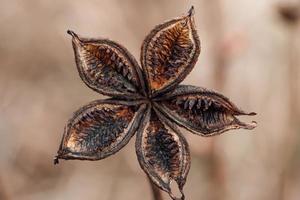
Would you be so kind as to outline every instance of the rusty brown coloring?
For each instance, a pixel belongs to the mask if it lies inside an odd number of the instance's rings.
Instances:
[[[255,113],[248,113],[239,109],[227,98],[219,93],[198,87],[178,84],[192,71],[200,53],[200,41],[196,31],[193,17],[194,11],[193,6],[186,15],[160,24],[153,29],[143,42],[141,56],[141,67],[128,50],[116,42],[106,39],[88,39],[79,36],[72,31],[67,31],[71,36],[78,71],[80,76],[86,85],[97,92],[113,98],[95,101],[79,109],[73,116],[66,125],[60,147],[54,161],[56,165],[59,159],[101,160],[117,152],[128,143],[132,136],[136,133],[136,153],[141,167],[153,183],[169,194],[172,199],[184,199],[183,187],[185,183],[190,166],[190,156],[188,144],[178,128],[179,126],[201,136],[212,136],[233,129],[252,129],[256,127],[256,122],[248,123],[241,122],[236,116],[243,115],[255,115]],[[170,186],[172,181],[176,182],[181,193],[181,197],[176,197]]]

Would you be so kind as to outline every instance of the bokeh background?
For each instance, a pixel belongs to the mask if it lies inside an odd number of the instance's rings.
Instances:
[[[258,112],[257,116],[243,119],[247,121],[256,120],[259,126],[253,131],[237,130],[212,138],[204,138],[185,132],[192,154],[192,165],[185,188],[186,199],[197,200],[300,200],[300,124],[299,120],[300,38],[299,17],[300,1],[279,0],[101,0],[80,1],[76,0],[53,1],[39,0],[0,0],[0,172],[0,200],[7,200],[116,200],[120,199],[133,200],[152,200],[151,191],[146,178],[137,161],[134,148],[134,139],[117,154],[104,160],[95,162],[81,161],[61,161],[60,165],[54,166],[53,160],[59,145],[65,123],[75,110],[93,100],[104,97],[87,88],[80,79],[76,70],[70,37],[65,30],[70,29],[86,37],[107,37],[123,44],[138,58],[142,41],[148,32],[157,24],[185,13],[191,5],[195,5],[195,20],[202,44],[202,52],[194,69],[183,83],[206,87],[219,91],[245,110]],[[164,194],[165,200],[170,198]]]

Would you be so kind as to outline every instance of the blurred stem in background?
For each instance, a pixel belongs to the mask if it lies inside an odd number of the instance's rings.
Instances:
[[[289,117],[287,126],[289,131],[285,133],[287,138],[286,143],[284,146],[288,147],[286,153],[287,161],[283,167],[279,188],[280,188],[279,199],[285,199],[289,189],[292,184],[291,181],[291,177],[295,174],[295,170],[291,169],[290,170],[290,166],[294,166],[293,163],[298,161],[294,159],[294,158],[297,153],[297,148],[299,144],[299,135],[300,126],[299,121],[300,117],[299,104],[299,72],[299,54],[298,43],[297,37],[299,37],[299,32],[300,6],[300,1],[297,2],[293,1],[284,1],[277,7],[277,11],[282,21],[286,27],[288,31],[287,36],[288,37],[286,47],[286,58],[288,70],[287,76],[287,83],[289,95],[289,108],[288,106]]]
[[[210,30],[212,41],[212,49],[213,51],[212,56],[213,74],[212,78],[214,82],[214,87],[218,91],[222,91],[226,83],[227,60],[227,55],[222,47],[224,35],[223,15],[222,4],[221,0],[212,0],[210,1],[205,1],[203,4],[204,8],[202,9],[206,11],[206,18],[208,22]],[[218,138],[214,137],[211,141],[210,150],[208,156],[210,162],[208,165],[210,174],[209,174],[211,182],[210,193],[211,196],[210,199],[215,200],[219,200],[224,199],[225,191],[226,187],[225,185],[224,174],[225,168],[224,161],[222,157],[218,151]]]
[[[12,198],[9,198],[8,193],[6,190],[6,189],[3,183],[2,177],[0,175],[0,199],[3,200],[9,200]]]
[[[159,188],[153,183],[149,177],[148,176],[148,181],[151,187],[153,198],[153,200],[163,200],[161,192]]]

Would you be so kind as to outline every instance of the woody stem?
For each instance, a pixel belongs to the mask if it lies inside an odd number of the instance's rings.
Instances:
[[[161,192],[159,188],[153,183],[149,177],[148,176],[148,180],[151,187],[152,192],[153,200],[163,200]]]

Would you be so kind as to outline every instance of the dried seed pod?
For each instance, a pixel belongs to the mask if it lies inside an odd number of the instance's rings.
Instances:
[[[65,128],[65,130],[60,147],[58,151],[57,159],[69,159],[92,160],[97,160],[102,159],[110,155],[115,153],[128,143],[129,139],[133,136],[137,128],[144,110],[145,110],[145,105],[140,105],[136,102],[126,102],[110,100],[98,100],[87,105],[78,110],[70,120]]]
[[[142,67],[144,70],[150,96],[154,96],[170,90],[183,80],[193,68],[196,62],[200,52],[200,42],[194,25],[193,14],[193,6],[189,11],[188,15],[168,21],[155,27],[146,38],[142,46],[141,61]]]
[[[204,136],[209,136],[222,133],[228,130],[241,128],[246,129],[252,129],[256,127],[256,122],[246,123],[239,121],[235,116],[242,115],[255,115],[255,113],[247,113],[237,108],[229,99],[218,93],[202,88],[182,85],[178,87],[173,91],[156,100],[155,107],[162,112],[172,120],[172,119],[180,125],[197,134]],[[197,101],[197,106],[191,106]],[[176,104],[177,101],[182,102],[181,104]],[[174,99],[176,99],[175,104]]]
[[[72,40],[75,56],[77,66],[80,76],[87,86],[102,94],[116,97],[127,98],[137,98],[142,96],[138,93],[144,94],[145,90],[140,67],[132,55],[122,46],[110,40],[104,39],[86,39],[80,37],[72,31],[67,31],[73,38]]]
[[[112,41],[105,39],[83,39],[71,31],[67,31],[73,37],[72,41],[78,70],[81,77],[87,86],[100,93],[115,97],[114,99],[100,100],[91,103],[77,111],[67,124],[58,153],[54,161],[56,165],[59,159],[99,160],[115,153],[128,143],[133,134],[137,131],[136,151],[139,162],[142,168],[154,183],[160,188],[168,193],[174,199],[184,199],[183,189],[190,166],[190,158],[188,144],[177,128],[176,123],[200,135],[207,136],[221,133],[227,130],[240,128],[251,129],[255,127],[255,123],[247,124],[239,121],[235,115],[251,115],[255,113],[246,113],[240,110],[225,97],[217,93],[201,88],[190,86],[179,86],[174,89],[187,75],[191,71],[197,60],[200,50],[200,43],[194,26],[192,6],[187,16],[171,20],[155,27],[146,38],[142,46],[141,61],[143,69],[143,74],[136,61],[124,47]],[[177,184],[182,196],[177,198],[169,185],[174,180]]]
[[[150,178],[158,187],[167,192],[168,192],[172,199],[180,199],[184,199],[183,189],[190,166],[190,158],[188,144],[177,129],[170,123],[157,111],[152,110],[149,108],[137,133],[136,150],[139,162],[143,170],[147,173]],[[181,198],[176,197],[170,187],[171,181],[175,180],[182,195]]]

